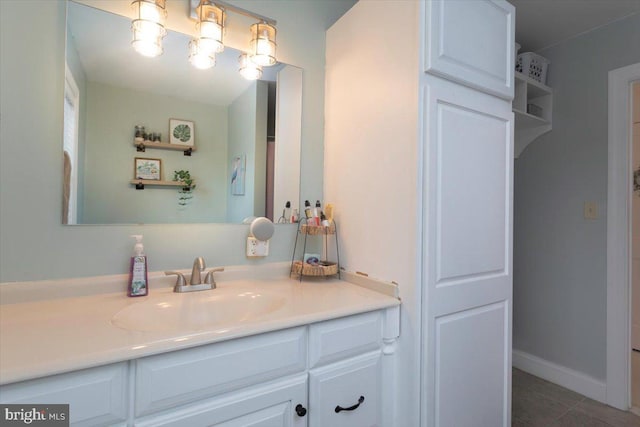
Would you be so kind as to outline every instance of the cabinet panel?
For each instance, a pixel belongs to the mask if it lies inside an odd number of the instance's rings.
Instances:
[[[205,426],[228,427],[306,427],[306,416],[299,416],[295,410],[297,404],[307,408],[307,384],[306,375],[301,375],[290,379],[263,386],[259,386],[207,400],[175,410],[168,411],[159,415],[146,418],[135,423],[139,427],[181,427],[185,426],[196,427]]]
[[[141,359],[136,362],[136,415],[141,415],[211,396],[306,370],[306,330],[302,327],[219,343]]]
[[[429,76],[425,97],[425,174],[423,178],[426,197],[423,228],[425,232],[423,262],[426,268],[424,277],[423,358],[431,362],[423,365],[423,417],[427,426],[457,427],[486,425],[507,427],[510,421],[512,258],[513,155],[513,116],[509,102],[434,76]],[[466,402],[472,402],[461,411],[459,406],[460,396]]]
[[[3,386],[0,392],[0,400],[4,403],[45,404],[70,404],[70,425],[75,426],[101,426],[112,425],[126,420],[128,395],[127,390],[127,362],[112,365],[42,378]]]
[[[435,426],[509,426],[505,404],[508,400],[508,374],[505,370],[505,366],[510,365],[509,355],[508,304],[504,301],[494,304],[436,318],[435,338],[436,342],[435,369],[437,373],[435,387],[439,402],[436,406],[435,419]],[[464,410],[460,411],[460,402],[466,402]]]
[[[381,311],[376,311],[346,318],[319,323],[311,326],[309,336],[309,350],[310,368],[378,349],[381,345],[382,333],[382,315]]]
[[[426,40],[425,71],[464,84],[505,99],[512,99],[514,91],[513,83],[515,34],[514,30],[515,8],[505,0],[479,0],[449,1],[438,0],[426,2]]]
[[[309,401],[312,405],[309,412],[309,427],[372,427],[381,425],[381,360],[380,351],[361,356],[310,371]],[[353,409],[336,411],[339,407]]]

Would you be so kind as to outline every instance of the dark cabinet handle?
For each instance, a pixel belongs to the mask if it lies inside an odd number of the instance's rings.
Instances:
[[[303,406],[300,404],[298,404],[295,408],[295,410],[298,416],[303,417],[306,415],[307,411],[307,409]]]
[[[335,412],[338,413],[342,411],[351,411],[355,410],[364,402],[365,398],[364,396],[360,396],[359,400],[358,398],[358,403],[350,407],[346,408],[344,408],[338,405],[335,409]]]

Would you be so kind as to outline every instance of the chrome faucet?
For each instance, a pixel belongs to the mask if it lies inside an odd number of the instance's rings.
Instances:
[[[197,257],[194,261],[189,285],[187,285],[184,275],[180,272],[176,271],[165,271],[165,275],[176,275],[177,277],[174,287],[174,292],[179,293],[215,289],[216,285],[213,273],[216,272],[220,272],[224,271],[224,268],[215,268],[209,271],[205,277],[204,283],[201,274],[205,269],[205,263],[203,257]]]

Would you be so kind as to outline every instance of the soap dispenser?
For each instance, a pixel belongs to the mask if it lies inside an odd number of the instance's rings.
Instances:
[[[148,293],[147,261],[147,259],[144,253],[144,249],[142,241],[143,237],[142,235],[131,235],[136,241],[134,248],[134,256],[131,257],[129,282],[128,283],[128,296],[132,297],[141,296],[146,296]]]

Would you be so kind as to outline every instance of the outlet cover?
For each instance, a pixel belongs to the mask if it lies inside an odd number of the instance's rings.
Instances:
[[[593,202],[588,201],[584,202],[584,218],[594,220],[598,218],[598,207],[596,202]]]
[[[247,237],[246,257],[263,257],[268,256],[269,250],[269,241],[260,241],[253,237]]]

